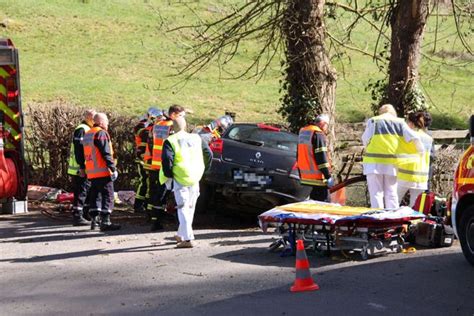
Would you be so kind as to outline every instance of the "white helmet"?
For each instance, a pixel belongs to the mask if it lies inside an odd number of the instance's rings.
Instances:
[[[147,114],[149,121],[154,121],[159,118],[163,116],[163,111],[156,108],[150,107],[147,112]]]
[[[222,131],[224,131],[233,124],[233,120],[231,116],[227,115],[225,115],[218,118],[209,124],[212,130],[218,128]]]

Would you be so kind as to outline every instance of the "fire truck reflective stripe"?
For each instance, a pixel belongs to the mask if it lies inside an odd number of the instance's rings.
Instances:
[[[4,65],[0,67],[11,76],[16,74],[16,69],[13,67],[8,65]]]
[[[0,67],[0,76],[4,78],[7,77],[11,76],[10,75],[9,71],[5,70],[5,68],[4,67]]]
[[[6,105],[7,104],[0,99],[0,110],[4,112],[7,115],[13,120],[18,120],[19,116],[19,113],[17,112],[12,111],[12,109]],[[1,95],[1,91],[0,93]]]
[[[470,184],[474,184],[474,178],[459,178],[457,181],[457,182],[459,185]]]

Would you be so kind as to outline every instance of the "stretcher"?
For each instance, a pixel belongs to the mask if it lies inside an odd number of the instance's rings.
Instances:
[[[258,216],[261,228],[265,233],[270,225],[276,226],[276,231],[280,238],[269,246],[272,251],[283,246],[282,255],[293,254],[295,250],[295,240],[303,239],[307,248],[312,248],[316,251],[325,251],[329,256],[332,251],[338,250],[359,252],[363,261],[378,253],[390,251],[401,252],[405,243],[404,238],[408,224],[413,220],[421,219],[426,216],[408,207],[402,207],[395,209],[373,209],[365,207],[352,207],[309,200],[302,202],[289,204],[276,207]]]

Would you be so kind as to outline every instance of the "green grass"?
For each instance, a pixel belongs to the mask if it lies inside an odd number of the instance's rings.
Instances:
[[[236,112],[240,121],[278,121],[280,70],[279,61],[275,60],[263,80],[220,80],[218,69],[215,65],[193,78],[185,86],[179,84],[181,78],[176,77],[176,67],[184,63],[186,55],[184,48],[188,42],[182,37],[183,33],[171,33],[166,30],[177,26],[190,24],[197,19],[180,1],[148,0],[89,0],[87,4],[79,0],[0,0],[0,20],[7,18],[11,20],[7,28],[2,29],[2,36],[10,37],[20,50],[23,102],[46,102],[60,99],[83,106],[113,109],[124,113],[139,114],[152,104],[166,107],[173,103],[183,104],[194,111],[193,121],[208,121],[227,110]],[[474,112],[473,98],[473,64],[468,65],[461,69],[443,66],[439,76],[438,65],[429,64],[424,59],[420,74],[424,91],[428,94],[435,118],[443,118],[441,125],[434,121],[435,126],[443,127],[448,122],[456,127],[462,127],[468,116]],[[364,89],[369,79],[380,79],[382,75],[371,59],[352,52],[349,59],[333,60],[339,74],[337,93],[337,111],[340,121],[360,121],[371,115],[370,108],[370,95]],[[225,6],[219,3],[243,3],[237,0],[215,1],[206,0],[189,3],[201,17],[211,18],[221,16]],[[244,43],[243,50],[227,68],[230,72],[235,73],[244,68],[258,49],[258,42]],[[354,36],[355,43],[369,51],[374,47],[375,33],[362,26]],[[460,42],[444,39],[437,47],[437,51],[461,51]],[[434,22],[430,21],[426,35],[424,52],[429,53],[432,49]],[[451,19],[445,19],[438,37],[443,38],[455,30]],[[328,20],[329,29],[335,34],[342,31],[338,25]],[[455,59],[446,59],[448,63],[459,62]],[[452,116],[452,120],[445,120],[446,116]]]

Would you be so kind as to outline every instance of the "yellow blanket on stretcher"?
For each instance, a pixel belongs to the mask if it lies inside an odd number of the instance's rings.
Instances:
[[[294,203],[276,207],[282,211],[294,212],[312,214],[327,214],[345,216],[359,215],[366,212],[379,210],[381,209],[374,209],[366,207],[359,207],[343,206],[335,204],[317,203],[310,201],[303,201],[305,202]]]

